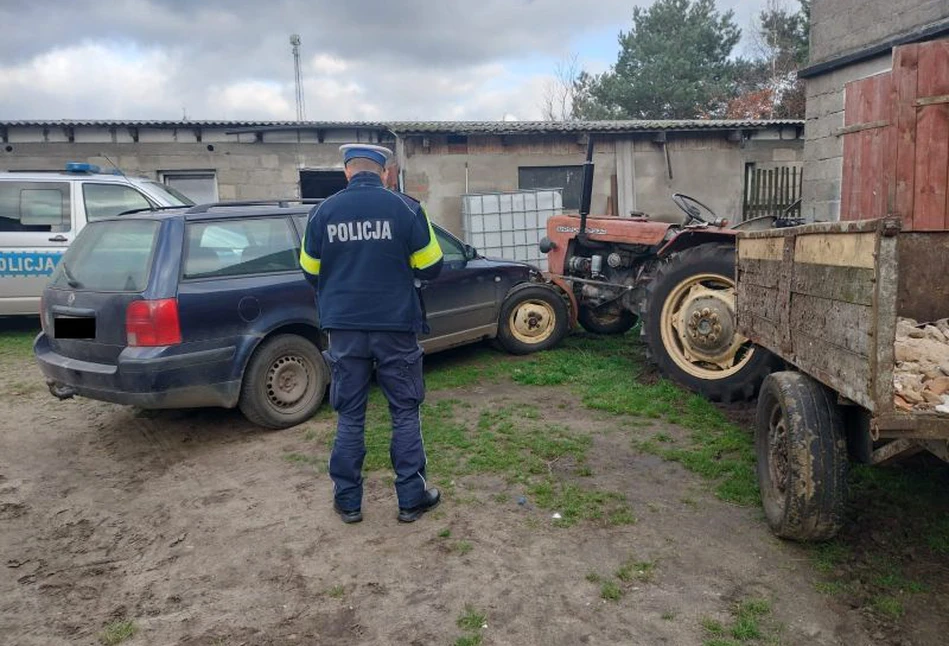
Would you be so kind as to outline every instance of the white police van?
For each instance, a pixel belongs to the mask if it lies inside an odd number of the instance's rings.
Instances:
[[[194,204],[187,197],[154,180],[128,177],[120,172],[104,173],[95,165],[83,163],[68,163],[64,172],[0,172],[0,315],[33,315],[38,313],[41,293],[55,267],[73,238],[88,222],[115,216],[128,211]]]

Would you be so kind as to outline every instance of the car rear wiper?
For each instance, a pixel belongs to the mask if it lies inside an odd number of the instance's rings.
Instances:
[[[63,273],[66,278],[68,283],[70,287],[76,288],[80,288],[81,284],[73,275],[64,261],[63,260],[62,265]]]
[[[128,210],[116,214],[116,217],[128,214],[131,214],[143,212],[156,211],[172,209],[189,208],[185,205],[179,205],[177,206],[167,206],[147,207]]]

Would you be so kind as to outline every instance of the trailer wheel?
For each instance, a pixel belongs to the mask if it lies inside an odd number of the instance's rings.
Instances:
[[[585,330],[593,334],[610,335],[618,335],[623,334],[635,326],[638,321],[638,317],[628,310],[617,305],[598,308],[591,308],[587,306],[580,306],[578,313],[578,321]]]
[[[775,370],[778,364],[777,358],[766,350],[755,345],[738,333],[735,312],[735,247],[727,244],[707,243],[675,252],[660,264],[654,279],[647,283],[644,300],[641,306],[643,322],[642,336],[649,358],[656,363],[661,372],[679,383],[715,401],[728,402],[752,399],[766,375]]]
[[[842,526],[847,486],[847,451],[843,418],[832,392],[810,377],[796,372],[778,372],[770,375],[764,380],[758,402],[755,439],[758,482],[765,514],[772,532],[779,537],[801,541],[820,541],[832,538]]]

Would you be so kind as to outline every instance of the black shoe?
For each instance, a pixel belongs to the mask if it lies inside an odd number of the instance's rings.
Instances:
[[[440,493],[436,488],[432,488],[424,493],[422,502],[414,507],[408,508],[400,508],[397,521],[405,523],[413,522],[420,518],[424,513],[437,507],[440,501]]]
[[[349,511],[341,509],[334,501],[334,509],[339,515],[342,521],[347,524],[362,522],[363,517],[360,509]]]

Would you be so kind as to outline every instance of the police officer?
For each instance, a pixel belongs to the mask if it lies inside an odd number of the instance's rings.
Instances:
[[[419,409],[424,397],[422,354],[416,335],[427,330],[415,281],[435,279],[442,267],[442,252],[422,205],[408,196],[385,188],[382,179],[392,152],[384,147],[361,144],[341,145],[348,187],[325,200],[310,214],[301,251],[301,266],[316,291],[321,326],[328,333],[329,347],[324,354],[331,368],[330,403],[338,413],[337,434],[328,467],[334,484],[334,508],[345,524],[362,521],[362,510],[365,413],[373,364],[377,369],[377,380],[388,401],[393,422],[390,450],[401,522],[413,522],[440,502],[439,491],[426,486],[426,458],[421,434]]]

